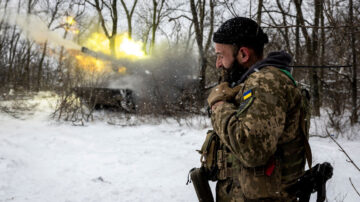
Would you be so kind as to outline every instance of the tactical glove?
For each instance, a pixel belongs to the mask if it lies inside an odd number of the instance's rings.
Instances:
[[[229,101],[235,97],[239,91],[240,90],[240,86],[237,86],[233,88],[230,88],[228,82],[223,82],[213,88],[210,93],[207,100],[210,107],[216,103],[220,101]]]

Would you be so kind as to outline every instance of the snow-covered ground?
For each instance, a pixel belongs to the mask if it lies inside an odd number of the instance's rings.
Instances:
[[[50,98],[33,100],[38,104],[34,109],[35,113],[22,115],[20,120],[5,113],[0,113],[0,201],[34,201],[46,202],[50,201],[69,202],[92,201],[96,202],[115,201],[196,201],[196,195],[191,184],[186,186],[188,170],[195,166],[199,166],[199,154],[194,150],[199,149],[208,129],[203,118],[195,118],[192,125],[186,124],[180,125],[175,121],[166,121],[160,124],[145,124],[128,127],[107,124],[106,121],[94,121],[83,127],[73,126],[68,123],[54,121],[49,119],[49,115],[52,111],[53,103]],[[330,139],[318,138],[311,138],[310,143],[312,147],[314,163],[329,161],[335,168],[333,178],[329,181],[327,189],[328,201],[342,201],[351,202],[360,201],[360,197],[356,194],[349,181],[350,176],[356,188],[360,189],[360,173],[347,161],[345,156]],[[360,164],[360,141],[349,141],[341,139],[339,141],[355,162]],[[311,201],[315,201],[314,194]]]

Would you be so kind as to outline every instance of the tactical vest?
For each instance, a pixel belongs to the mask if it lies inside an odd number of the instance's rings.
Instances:
[[[310,106],[309,101],[310,99],[308,91],[299,87],[289,72],[279,69],[292,80],[294,85],[301,93],[301,98],[297,105],[300,105],[300,114],[298,127],[296,138],[283,144],[279,144],[274,156],[263,166],[249,168],[242,166],[240,162],[219,139],[216,133],[212,130],[208,131],[206,139],[200,151],[202,164],[206,169],[210,180],[225,180],[231,178],[239,181],[242,191],[246,197],[250,199],[276,197],[283,196],[287,193],[281,193],[285,188],[293,184],[304,174],[305,160],[306,158],[311,169],[311,150],[308,142],[310,123]],[[255,190],[247,185],[256,183],[259,189]],[[291,116],[295,112],[289,111],[287,116]]]

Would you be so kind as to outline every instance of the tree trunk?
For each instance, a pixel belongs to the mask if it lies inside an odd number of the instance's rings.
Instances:
[[[205,87],[205,79],[203,75],[205,75],[207,62],[206,63],[206,58],[204,53],[203,40],[202,30],[201,24],[200,26],[201,20],[199,21],[197,8],[196,7],[194,0],[190,0],[190,4],[191,12],[193,17],[193,21],[195,30],[196,40],[199,51],[200,70],[199,81],[199,91],[202,92]]]
[[[112,33],[109,39],[110,41],[110,47],[112,55],[115,56],[116,54],[115,46],[116,44],[116,39],[118,22],[117,7],[117,0],[113,0],[112,7]]]
[[[317,65],[319,64],[318,55],[318,43],[319,39],[318,34],[318,27],[319,27],[321,4],[323,3],[322,0],[314,0],[315,11],[314,20],[314,26],[312,34],[312,49],[311,56],[313,63],[313,65]],[[311,91],[313,102],[313,111],[314,115],[319,116],[320,116],[320,109],[321,105],[320,94],[318,70],[314,68],[314,69],[311,70]]]
[[[156,0],[153,0],[153,9],[152,26],[152,30],[150,48],[150,53],[152,54],[154,50],[155,41],[157,28],[156,24],[157,14],[157,8],[158,2],[157,4]]]
[[[37,85],[36,90],[39,91],[41,89],[42,77],[43,64],[45,57],[47,49],[47,42],[45,42],[44,45],[42,54],[40,60],[38,67],[37,78]]]
[[[353,1],[351,0],[349,0],[349,10],[351,37],[351,41],[352,61],[353,65],[352,70],[352,78],[351,87],[352,93],[351,97],[352,103],[351,125],[353,125],[358,122],[358,115],[357,110],[358,112],[357,97],[357,62],[356,45],[355,47],[356,42],[354,26],[353,6]]]
[[[209,1],[210,14],[209,12],[210,29],[206,40],[206,44],[204,47],[204,40],[205,36],[204,31],[204,21],[206,17],[206,13],[205,11],[206,5],[206,1],[199,0],[196,5],[194,0],[190,0],[190,7],[193,19],[192,19],[195,31],[195,38],[198,46],[199,52],[200,69],[199,76],[199,92],[204,93],[205,86],[206,82],[206,69],[208,64],[207,57],[207,53],[209,49],[210,48],[214,25],[214,9],[215,5],[213,0]],[[199,9],[198,10],[196,6],[197,4],[199,5]],[[203,97],[202,95],[199,97]]]
[[[132,26],[131,19],[128,18],[127,20],[128,22],[128,36],[131,40],[132,36]]]
[[[318,30],[320,14],[319,6],[319,2],[322,2],[322,0],[314,0],[315,13],[314,22],[314,26],[312,35],[311,39],[305,27],[305,21],[303,15],[301,6],[302,4],[302,0],[294,0],[295,5],[297,14],[297,18],[301,27],[302,32],[305,38],[307,57],[306,58],[307,65],[313,65],[318,63],[317,58],[318,58],[317,54],[318,46]],[[320,101],[319,94],[318,75],[316,69],[310,70],[309,78],[311,87],[312,103],[313,115],[318,116],[320,115]]]
[[[29,40],[28,39],[27,48],[26,55],[26,59],[24,69],[24,77],[23,77],[24,79],[22,85],[26,90],[30,90],[30,71],[31,49],[31,45]]]
[[[123,7],[126,14],[128,26],[128,34],[129,38],[132,38],[132,18],[136,5],[138,1],[139,0],[135,0],[132,7],[130,13],[124,1],[125,0],[121,0],[121,3]]]
[[[61,72],[62,70],[63,61],[64,53],[64,48],[65,47],[61,46],[59,57],[59,61],[58,72]],[[66,39],[68,32],[66,29],[65,32],[63,36],[63,39]]]
[[[295,37],[295,50],[294,65],[299,65],[301,61],[300,60],[301,56],[300,55],[300,27],[300,22],[297,16],[296,20]],[[298,75],[298,71],[294,68],[292,72],[293,75],[296,79]]]
[[[27,39],[27,45],[26,60],[24,70],[24,79],[22,84],[25,88],[26,90],[30,90],[30,71],[31,47],[32,47],[31,43],[29,39]],[[29,15],[31,14],[32,2],[34,0],[28,0],[27,10],[27,14]]]
[[[100,21],[104,32],[110,43],[109,44],[109,48],[111,52],[111,53],[114,57],[116,51],[115,48],[115,43],[117,32],[118,17],[117,10],[117,0],[113,0],[111,6],[107,4],[104,0],[98,1],[100,0],[94,0],[94,3],[91,3],[90,0],[86,0],[87,4],[88,3],[96,9],[99,16]],[[111,35],[110,33],[106,26],[106,23],[104,17],[102,13],[102,9],[103,9],[105,4],[111,14],[112,26]]]
[[[282,6],[280,0],[276,0],[277,5],[282,15],[283,22],[282,24],[285,28],[283,32],[282,28],[280,28],[278,30],[281,34],[282,35],[286,45],[286,49],[291,55],[292,53],[292,49],[290,44],[289,33],[289,29],[287,27],[287,22],[286,18],[287,13]],[[274,18],[269,14],[269,16],[273,22],[275,25],[276,23],[276,22]]]
[[[257,14],[257,22],[260,27],[261,25],[262,20],[261,17],[262,19],[262,14],[263,0],[259,0]]]
[[[116,46],[115,48],[116,44],[116,35],[114,36],[112,36],[109,38],[110,44],[111,55],[114,56],[116,56],[116,48],[115,50]]]
[[[162,15],[164,5],[165,1],[166,0],[161,0],[158,2],[155,0],[153,0],[153,9],[152,22],[151,29],[152,27],[151,34],[152,38],[151,36],[150,49],[149,49],[150,54],[153,53],[155,45],[156,39],[156,34],[158,27],[160,23],[160,19]]]
[[[298,16],[297,15],[296,21],[295,38],[295,63],[294,63],[295,65],[300,64],[300,21]]]
[[[321,32],[320,49],[321,53],[320,58],[320,65],[325,65],[325,45],[326,41],[325,36],[325,31],[324,26],[325,28],[324,15],[324,1],[321,5],[321,15],[320,13],[321,21]],[[323,93],[324,91],[323,86],[320,82],[320,99],[323,100]],[[320,77],[323,79],[325,75],[324,74],[324,70],[322,67],[320,70]]]

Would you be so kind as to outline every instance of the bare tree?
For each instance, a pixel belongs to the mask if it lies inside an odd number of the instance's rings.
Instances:
[[[50,1],[48,0],[46,0],[45,3],[46,7],[45,8],[50,14],[50,19],[47,25],[48,28],[50,29],[50,28],[58,16],[59,9],[65,2],[65,0],[57,0],[55,1],[53,6],[52,6]],[[43,69],[43,65],[44,61],[47,51],[48,42],[46,41],[43,46],[43,49],[38,66],[37,76],[36,83],[36,89],[39,90],[41,89],[41,84]]]
[[[307,54],[307,65],[318,65],[318,59],[316,56],[318,52],[318,31],[320,16],[320,11],[323,0],[314,0],[314,25],[311,38],[305,27],[305,22],[302,10],[302,0],[293,0],[296,8],[297,16],[303,34],[305,38]],[[318,78],[319,78],[318,74],[317,69],[313,69],[310,73],[311,92],[312,96],[313,104],[313,114],[319,117],[320,113],[320,105],[321,101],[320,100],[319,85]]]
[[[224,6],[226,8],[227,12],[231,12],[229,13],[234,17],[239,17],[239,9],[235,6],[238,1],[234,0],[226,0],[222,1],[219,1],[218,4]]]
[[[128,34],[131,39],[132,37],[132,19],[138,0],[134,0],[133,3],[133,4],[130,11],[129,10],[127,6],[126,5],[124,0],[121,0],[121,3],[123,7],[126,14],[128,26]]]
[[[85,1],[81,0],[76,0],[78,1],[70,1],[70,4],[69,2],[68,7],[65,13],[65,15],[68,15],[68,11],[70,13],[75,13],[74,16],[72,16],[76,21],[82,17],[85,11]],[[62,81],[64,77],[63,71],[65,51],[63,45],[60,49],[59,57],[58,61],[57,71],[56,69],[57,74],[61,74],[58,76]],[[61,24],[57,27],[55,29],[59,28],[63,28],[64,30],[63,39],[64,37],[65,40],[68,35],[69,30],[66,23],[65,24]],[[66,76],[68,79],[70,76],[70,71],[66,71],[67,75]]]
[[[157,36],[157,32],[160,30],[161,32],[160,25],[165,19],[171,18],[170,17],[170,16],[176,9],[177,4],[175,2],[173,6],[170,6],[170,5],[169,1],[163,0],[153,0],[151,3],[147,3],[143,4],[143,7],[137,13],[138,16],[142,21],[145,24],[142,29],[143,29],[143,33],[144,51],[149,53],[153,53],[156,41]],[[149,48],[147,52],[146,48],[148,43],[149,44]]]
[[[214,0],[208,0],[208,8],[206,0],[197,0],[195,4],[195,0],[190,0],[190,5],[192,16],[192,20],[194,25],[197,45],[199,50],[200,62],[200,80],[199,82],[200,92],[204,92],[206,82],[205,77],[206,69],[208,65],[207,57],[210,46],[214,28],[214,12],[215,4]],[[207,18],[209,19],[208,24],[208,28],[209,30],[207,34],[205,32],[206,27],[205,24],[205,19]],[[206,11],[207,8],[210,10]]]
[[[161,19],[163,13],[162,13],[164,6],[165,0],[158,0],[160,1],[153,0],[152,3],[153,3],[152,20],[152,33],[151,31],[152,36],[151,40],[150,49],[151,51],[149,52],[152,52],[154,48],[156,35],[156,32],[158,28],[160,23],[160,19]]]
[[[118,15],[117,0],[112,0],[108,1],[102,0],[92,0],[94,1],[89,0],[85,0],[87,3],[95,8],[98,14],[101,24],[101,25],[106,36],[109,39],[110,43],[110,48],[112,55],[115,55],[115,47],[116,41],[115,43],[117,33],[118,23]],[[106,21],[105,16],[106,12],[109,12],[112,23],[111,24],[111,32],[110,30],[106,25]]]
[[[351,35],[351,43],[352,61],[353,65],[352,72],[352,79],[351,83],[352,97],[351,95],[352,101],[352,108],[351,121],[351,125],[354,125],[358,120],[358,112],[357,95],[357,60],[356,45],[356,41],[354,25],[353,4],[353,0],[349,0],[349,23]]]
[[[282,23],[281,24],[277,23],[275,18],[273,17],[271,13],[275,11],[273,11],[268,10],[263,4],[262,6],[264,10],[268,15],[268,16],[271,21],[277,28],[276,28],[279,33],[280,33],[285,44],[286,49],[291,55],[293,51],[292,50],[291,42],[289,34],[289,30],[287,21],[289,8],[285,9],[282,4],[283,3],[278,0],[276,0],[277,6],[281,15],[282,19]]]
[[[31,55],[31,51],[33,44],[28,38],[27,43],[26,61],[24,69],[24,85],[27,90],[30,90],[30,73]],[[28,0],[27,9],[27,14],[30,15],[31,15],[32,10],[35,6],[38,1],[36,0]]]
[[[14,41],[16,41],[15,45],[20,37],[14,33],[16,33],[16,26],[12,26],[12,27],[6,24],[4,19],[2,19],[0,26],[1,32],[2,30],[0,45],[0,53],[2,60],[1,60],[3,67],[4,71],[3,75],[5,76],[3,78],[4,84],[10,85],[11,82],[12,84],[12,75],[13,55],[13,51],[12,47],[17,47],[15,46],[17,45],[14,46]],[[4,4],[4,12],[2,17],[4,18],[6,17],[9,0],[7,0]],[[12,34],[10,40],[9,37],[9,32],[13,33]],[[20,8],[20,4],[18,4],[18,11]],[[6,71],[6,66],[8,66],[8,68]],[[11,61],[10,63],[7,61]]]
[[[260,27],[261,25],[262,20],[261,17],[262,19],[262,14],[263,0],[259,0],[258,3],[259,1],[258,5],[257,16],[257,22]]]
[[[314,14],[315,12],[314,19],[314,27],[312,31],[312,60],[314,65],[319,65],[319,58],[315,56],[317,56],[319,52],[319,29],[318,29],[320,22],[321,9],[323,2],[323,0],[314,0],[314,4],[315,9]],[[311,71],[311,80],[310,78],[312,89],[311,87],[313,98],[314,115],[320,116],[320,112],[321,103],[320,96],[320,79],[319,74],[317,69],[315,69]]]

